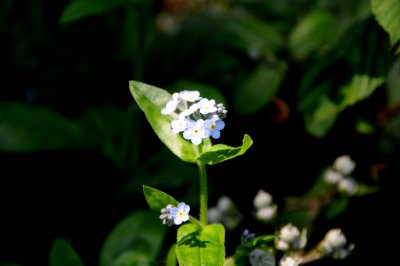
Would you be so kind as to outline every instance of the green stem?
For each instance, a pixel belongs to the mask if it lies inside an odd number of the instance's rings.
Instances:
[[[207,195],[207,178],[206,167],[204,163],[198,160],[197,163],[199,169],[200,187],[200,222],[205,225],[209,224],[208,223],[207,212],[208,212],[207,201],[208,196]]]

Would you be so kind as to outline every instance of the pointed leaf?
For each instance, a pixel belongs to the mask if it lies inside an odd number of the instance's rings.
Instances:
[[[166,231],[166,228],[154,213],[149,211],[136,211],[125,218],[119,223],[118,223],[107,237],[103,245],[100,255],[100,266],[109,266],[118,261],[118,258],[123,261],[130,253],[136,259],[154,260],[156,256],[160,252]]]
[[[218,33],[218,39],[226,45],[234,47],[250,54],[254,53],[259,55],[269,55],[279,50],[283,44],[283,38],[280,32],[275,27],[264,21],[256,18],[256,16],[252,16],[245,13],[236,13],[231,17],[227,17],[228,20],[222,22],[220,31]]]
[[[221,144],[214,145],[209,149],[201,154],[198,159],[199,160],[204,163],[207,164],[211,165],[219,163],[236,157],[242,155],[252,146],[253,142],[253,141],[249,135],[245,134],[244,137],[242,146],[236,147],[231,147],[227,145]]]
[[[115,0],[111,1],[107,0],[73,0],[75,1],[70,1],[63,11],[60,20],[60,24],[65,24],[70,23],[88,16],[98,15],[121,5],[128,2],[130,0]]]
[[[225,254],[225,248],[224,244],[225,234],[225,230],[223,226],[219,224],[210,225],[200,228],[194,224],[184,224],[178,228],[177,238],[176,253],[178,259],[179,265],[189,266],[196,266],[209,265],[218,266],[224,264]]]
[[[159,213],[161,209],[165,207],[169,204],[173,205],[174,206],[178,206],[179,202],[172,197],[165,193],[161,191],[147,186],[143,186],[143,191],[147,202],[152,210],[157,212]]]
[[[289,48],[292,55],[297,59],[302,59],[306,57],[317,50],[322,48],[326,49],[327,47],[332,46],[339,33],[338,31],[337,20],[331,13],[324,11],[316,10],[302,18],[299,22],[293,29],[289,36]]]
[[[378,22],[389,35],[392,46],[393,45],[400,40],[400,1],[396,0],[371,0],[371,6],[372,12],[375,16],[375,17]]]
[[[82,266],[84,265],[80,258],[70,243],[64,239],[58,238],[59,239],[55,239],[53,243],[50,251],[49,264],[51,266]]]
[[[272,65],[263,65],[259,66],[239,88],[235,95],[234,100],[235,109],[242,114],[251,114],[257,112],[268,104],[276,94],[279,89],[285,75],[287,67],[286,63],[282,61]]]
[[[325,94],[321,98],[319,104],[314,111],[309,114],[305,115],[306,127],[308,132],[318,137],[323,137],[331,128],[334,124],[339,114],[345,109],[369,97],[379,86],[383,84],[384,79],[380,77],[372,77],[365,75],[354,75],[351,81],[340,89],[340,93],[342,94],[342,100],[338,103],[332,102]]]
[[[198,155],[198,147],[185,139],[179,134],[174,134],[171,129],[171,124],[172,119],[170,116],[162,115],[161,111],[172,97],[167,91],[138,81],[130,81],[129,84],[131,92],[134,98],[139,106],[145,114],[147,119],[155,132],[162,142],[178,157],[186,162],[195,163]]]
[[[371,77],[367,75],[354,75],[349,85],[342,87],[341,91],[344,97],[340,104],[340,108],[343,109],[369,97],[378,87],[384,83],[384,78],[380,77]]]

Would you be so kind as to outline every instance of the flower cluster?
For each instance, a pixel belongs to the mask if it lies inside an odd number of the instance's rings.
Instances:
[[[216,206],[210,207],[208,210],[208,222],[212,224],[218,223],[222,223],[228,230],[232,230],[239,224],[242,219],[242,215],[239,211],[236,206],[233,202],[229,197],[224,195],[224,196],[220,197],[218,201]]]
[[[289,223],[285,225],[279,230],[278,236],[275,243],[276,247],[276,249],[284,251],[295,250],[299,250],[303,249],[306,245],[307,241],[307,235],[306,237],[307,232],[304,228],[300,233],[300,230],[295,226]]]
[[[339,192],[344,193],[349,195],[353,195],[357,192],[358,186],[358,182],[349,175],[353,172],[355,167],[355,163],[348,155],[344,155],[336,158],[332,166],[328,168],[324,175],[324,181],[330,184],[336,185]]]
[[[324,256],[331,256],[336,259],[343,259],[347,257],[351,252],[354,248],[354,244],[350,244],[346,247],[347,240],[345,236],[340,228],[336,228],[328,231],[324,238],[319,244],[318,246],[321,252],[322,252]]]
[[[178,225],[189,220],[189,216],[190,206],[186,204],[184,202],[180,202],[177,207],[173,207],[175,206],[169,204],[165,207],[161,209],[161,214],[159,217],[163,222],[163,224],[170,226],[173,224]]]
[[[272,195],[265,191],[261,189],[260,189],[255,197],[253,201],[253,204],[256,210],[256,214],[255,215],[258,220],[264,222],[269,222],[273,221],[277,214],[277,205],[273,203]]]
[[[227,112],[223,104],[216,104],[215,100],[200,97],[199,91],[190,91],[187,90],[172,94],[172,99],[167,102],[165,108],[161,110],[161,114],[166,115],[171,115],[174,119],[171,123],[172,132],[176,134],[183,132],[183,137],[188,140],[190,140],[193,144],[198,145],[202,142],[202,139],[211,137],[217,140],[220,136],[220,131],[226,126],[223,120],[226,116]]]

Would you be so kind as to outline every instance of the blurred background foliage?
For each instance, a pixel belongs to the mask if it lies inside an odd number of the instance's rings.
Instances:
[[[279,205],[284,206],[286,196],[304,196],[318,179],[322,170],[343,154],[348,154],[358,163],[354,174],[359,181],[378,190],[341,205],[329,216],[312,221],[317,235],[334,226],[343,228],[356,245],[354,254],[340,265],[352,265],[363,262],[378,263],[390,256],[387,240],[394,225],[394,179],[399,176],[400,110],[400,16],[400,3],[396,0],[153,0],[30,0],[24,1],[2,0],[0,4],[0,74],[2,79],[0,97],[1,228],[1,260],[28,265],[65,265],[53,254],[68,254],[77,265],[108,265],[116,259],[115,265],[151,260],[158,256],[166,256],[166,249],[156,245],[169,235],[161,228],[143,221],[150,221],[142,194],[142,184],[160,188],[197,207],[197,170],[173,156],[159,141],[130,95],[127,81],[137,80],[172,91],[199,89],[204,97],[213,98],[227,106],[228,115],[221,142],[237,147],[244,133],[252,137],[254,145],[245,156],[210,168],[210,203],[214,205],[223,194],[231,197],[245,217],[240,227],[226,238],[229,253],[240,240],[240,232],[246,226],[260,234],[270,233],[268,225],[256,225],[257,221],[251,216],[252,200],[260,188],[272,193]],[[151,247],[129,250],[138,241]],[[153,238],[138,234],[142,230],[147,233],[160,231]],[[133,220],[140,222],[129,226],[122,223]],[[296,223],[296,215],[288,217]],[[70,241],[79,255],[74,254]]]

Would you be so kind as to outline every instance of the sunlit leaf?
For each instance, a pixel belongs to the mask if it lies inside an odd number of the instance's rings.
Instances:
[[[396,42],[400,41],[400,1],[396,0],[371,0],[371,6],[372,12],[375,16],[378,22],[389,35],[391,44],[395,45]]]
[[[338,36],[337,20],[335,16],[327,11],[317,10],[301,18],[301,19],[291,32],[289,36],[289,49],[293,56],[298,59],[302,59],[306,57],[310,54],[319,50],[325,50],[330,48],[334,43]]]
[[[379,86],[383,84],[385,78],[381,77],[371,77],[367,75],[354,75],[349,85],[342,87],[341,90],[342,94],[344,97],[340,104],[340,108],[343,109],[369,97]]]
[[[117,224],[107,237],[101,250],[100,259],[100,266],[107,266],[112,265],[118,258],[123,259],[122,254],[129,254],[124,256],[134,255],[136,259],[154,260],[158,254],[162,246],[163,240],[166,232],[166,228],[158,218],[158,214],[148,211],[137,211],[124,218],[121,222]]]
[[[170,204],[174,206],[178,206],[179,202],[172,197],[165,193],[159,190],[147,186],[143,186],[143,191],[147,202],[152,210],[157,212],[159,213],[161,209],[165,207]]]
[[[242,155],[252,146],[253,142],[253,141],[249,135],[245,134],[243,140],[242,146],[236,147],[231,147],[227,145],[223,144],[218,144],[214,145],[208,150],[200,155],[198,159],[199,160],[204,163],[207,164],[211,165],[219,163],[236,157]]]
[[[271,101],[278,91],[286,73],[287,65],[284,61],[280,61],[273,64],[267,65],[261,64],[238,88],[238,89],[234,95],[234,104],[236,112],[243,114],[252,114],[258,111],[267,105]]]
[[[172,97],[167,91],[138,81],[130,81],[129,84],[131,92],[134,98],[139,106],[145,114],[147,119],[155,132],[162,142],[178,157],[186,162],[195,163],[199,152],[197,146],[186,140],[179,134],[174,134],[171,129],[171,124],[172,118],[161,114],[161,111]]]
[[[51,247],[49,258],[49,265],[52,266],[82,266],[84,265],[78,254],[76,252],[71,244],[67,241],[63,239],[59,238],[55,239]]]
[[[224,244],[225,236],[225,230],[223,226],[219,224],[213,224],[200,228],[194,224],[184,224],[178,228],[177,238],[176,253],[178,259],[179,265],[188,265],[195,266],[210,265],[221,266],[224,264],[225,254],[225,248]]]

